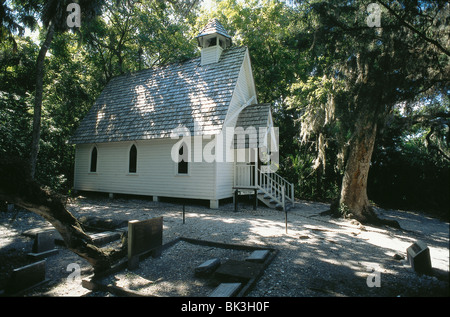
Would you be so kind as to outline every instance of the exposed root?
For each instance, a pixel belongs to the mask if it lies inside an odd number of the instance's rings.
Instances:
[[[332,217],[339,218],[354,219],[364,225],[371,225],[379,227],[386,226],[398,229],[402,229],[399,223],[395,220],[383,219],[379,217],[371,206],[366,206],[363,211],[359,213],[355,213],[348,209],[339,208],[339,202],[335,202],[331,204],[330,209],[321,213],[321,215],[328,215]]]

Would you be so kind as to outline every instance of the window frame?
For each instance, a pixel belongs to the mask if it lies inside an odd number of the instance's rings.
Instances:
[[[180,145],[178,148],[178,162],[176,162],[175,169],[175,174],[178,176],[189,176],[190,174],[189,153],[190,152],[188,147],[186,143],[184,142],[180,144]],[[180,154],[180,150],[183,149],[183,153],[184,153],[184,149],[188,151],[187,158],[188,161],[180,160],[180,156],[184,155],[184,154]],[[186,164],[186,172],[184,173],[180,173],[180,164],[182,164],[182,163]]]
[[[98,173],[98,154],[99,152],[98,147],[99,146],[95,145],[91,147],[90,152],[89,167],[88,172],[94,174]],[[93,166],[93,162],[94,156],[93,158],[94,151],[95,149],[95,166]],[[95,167],[94,171],[93,168],[93,167]]]
[[[131,175],[137,175],[138,173],[138,154],[137,147],[135,143],[132,143],[128,150],[128,174]],[[132,164],[132,155],[131,157],[132,152],[131,152],[133,148],[135,149],[134,164],[134,171],[131,170]]]

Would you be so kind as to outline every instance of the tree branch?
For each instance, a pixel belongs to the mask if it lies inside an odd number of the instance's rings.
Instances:
[[[442,46],[439,42],[435,40],[428,37],[424,34],[418,30],[399,16],[391,7],[380,0],[376,1],[381,4],[384,7],[394,16],[399,20],[399,22],[405,26],[420,37],[427,42],[432,44],[445,54],[450,57],[450,51]]]
[[[18,158],[6,157],[0,158],[0,199],[8,201],[37,214],[49,221],[61,235],[67,247],[72,251],[88,261],[93,267],[96,273],[110,268],[117,255],[124,254],[123,249],[109,253],[102,250],[94,245],[91,237],[85,233],[79,221],[67,210],[61,197],[42,188],[35,180],[31,179],[29,172],[29,165]]]

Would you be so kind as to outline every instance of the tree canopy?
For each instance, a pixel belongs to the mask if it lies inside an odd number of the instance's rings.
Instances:
[[[64,194],[70,194],[73,181],[74,147],[67,142],[108,81],[117,75],[187,59],[199,54],[195,40],[197,34],[210,18],[217,17],[233,38],[234,45],[245,45],[249,48],[259,102],[271,102],[276,126],[280,129],[280,173],[295,185],[296,198],[333,202],[341,215],[352,215],[364,220],[373,204],[396,208],[409,208],[445,213],[450,202],[448,196],[450,163],[449,124],[449,4],[444,1],[319,1],[231,0],[213,1],[209,8],[199,1],[155,1],[147,0],[79,2],[82,12],[81,27],[67,28],[67,5],[73,1],[15,1],[1,2],[0,63],[0,156],[35,157],[35,177],[38,182]]]

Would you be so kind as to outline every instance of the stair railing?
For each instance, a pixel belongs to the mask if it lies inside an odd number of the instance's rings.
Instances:
[[[262,171],[254,165],[236,164],[235,169],[235,186],[242,186],[255,187],[260,190],[266,195],[282,206],[284,211],[286,208],[286,202],[290,202],[294,207],[294,186],[281,176],[274,172],[268,172]]]

